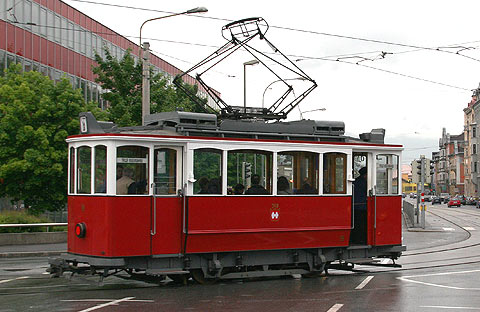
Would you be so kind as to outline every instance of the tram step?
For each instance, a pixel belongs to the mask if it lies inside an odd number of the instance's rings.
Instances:
[[[365,249],[370,249],[373,247],[370,245],[350,245],[352,246],[348,246],[347,249],[348,250]]]
[[[180,269],[150,269],[146,270],[145,274],[150,275],[164,275],[181,274],[185,274],[190,272],[188,271],[186,271],[179,268]]]

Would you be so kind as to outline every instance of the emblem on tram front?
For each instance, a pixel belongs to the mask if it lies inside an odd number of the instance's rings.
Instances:
[[[279,220],[280,212],[279,204],[272,204],[272,206],[270,210],[271,220],[274,221],[274,222]]]

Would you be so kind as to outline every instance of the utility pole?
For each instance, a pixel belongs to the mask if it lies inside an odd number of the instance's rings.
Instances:
[[[150,114],[150,68],[149,70],[150,64],[150,58],[149,43],[144,41],[143,45],[142,62],[143,60],[142,91],[142,125],[145,125],[145,116]]]
[[[421,165],[421,182],[420,180],[421,186],[421,226],[424,230],[425,228],[425,203],[424,199],[425,191],[425,180],[426,166],[426,162],[425,155],[421,155],[420,157]]]

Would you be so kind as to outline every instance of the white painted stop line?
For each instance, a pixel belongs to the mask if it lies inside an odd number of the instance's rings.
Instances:
[[[355,289],[358,290],[363,289],[367,284],[368,283],[369,283],[371,279],[373,279],[374,276],[370,276],[366,277]]]
[[[463,227],[465,230],[469,231],[473,231],[476,229],[473,227]]]
[[[343,304],[336,304],[332,306],[327,312],[336,312],[340,310],[343,306]]]

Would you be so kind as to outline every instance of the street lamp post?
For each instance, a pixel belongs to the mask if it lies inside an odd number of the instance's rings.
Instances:
[[[262,110],[264,107],[264,99],[266,91],[274,84],[281,81],[297,80],[301,80],[303,81],[308,80],[302,77],[297,77],[299,78],[282,79],[284,80],[280,79],[279,79],[272,82],[266,87],[263,93],[262,100]]]
[[[182,12],[160,17],[154,18],[149,19],[143,22],[140,28],[139,35],[139,55],[142,60],[143,67],[142,76],[142,125],[145,125],[145,116],[150,113],[150,82],[149,59],[150,56],[149,51],[149,43],[145,42],[142,47],[142,29],[144,25],[148,22],[175,16],[196,13],[201,13],[208,12],[208,9],[204,7],[198,7]]]
[[[246,88],[246,67],[250,65],[255,65],[259,63],[259,61],[255,59],[255,60],[248,61],[244,63],[243,62],[244,68],[244,113],[245,115],[247,111],[246,106],[247,108],[246,101],[247,103],[246,95],[247,97]]]

